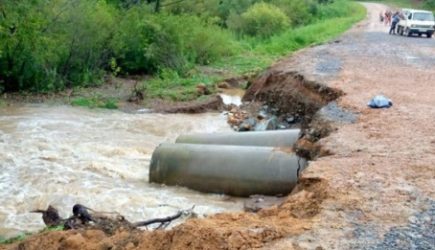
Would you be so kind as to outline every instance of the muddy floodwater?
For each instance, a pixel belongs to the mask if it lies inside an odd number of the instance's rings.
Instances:
[[[2,237],[12,236],[22,231],[36,231],[44,227],[40,214],[29,213],[32,209],[45,208],[50,204],[58,208],[63,216],[70,216],[72,204],[79,203],[100,211],[117,211],[125,215],[128,220],[134,221],[170,215],[181,209],[186,209],[195,205],[195,211],[199,216],[218,212],[239,210],[243,207],[241,200],[218,195],[203,194],[183,188],[162,186],[148,183],[149,162],[154,148],[163,142],[172,142],[182,133],[230,131],[224,115],[216,113],[195,115],[173,114],[128,114],[120,112],[97,109],[93,110],[63,106],[26,105],[0,108],[0,233]]]
[[[227,105],[234,105],[239,106],[242,104],[242,100],[244,93],[245,95],[245,90],[239,89],[224,89],[219,95],[222,99],[223,103]]]

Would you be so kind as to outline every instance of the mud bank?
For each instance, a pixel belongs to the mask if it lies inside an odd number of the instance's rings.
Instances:
[[[44,233],[30,237],[22,242],[7,246],[0,247],[4,249],[94,249],[191,249],[248,249],[261,247],[268,242],[290,235],[296,235],[310,229],[310,220],[319,212],[321,203],[329,195],[325,192],[327,183],[319,179],[302,179],[294,193],[281,205],[268,209],[264,209],[257,213],[245,213],[217,214],[204,219],[191,219],[169,231],[129,231],[121,230],[112,235],[106,235],[102,231],[90,230],[84,231],[78,230]]]
[[[335,100],[343,94],[341,90],[329,87],[327,85],[307,79],[304,75],[295,71],[282,71],[281,69],[271,68],[256,79],[248,89],[243,99],[245,101],[259,101],[273,107],[277,110],[277,115],[285,115],[290,116],[302,121],[303,127],[307,127],[312,120],[317,111],[331,101]]]

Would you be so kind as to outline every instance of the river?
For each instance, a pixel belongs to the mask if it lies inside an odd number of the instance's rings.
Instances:
[[[59,209],[63,217],[70,216],[73,203],[80,203],[99,211],[116,211],[126,216],[127,220],[134,221],[170,215],[181,209],[186,209],[195,205],[195,212],[201,216],[220,212],[242,210],[242,200],[220,195],[204,194],[179,187],[167,187],[148,183],[148,169],[152,151],[162,142],[172,142],[182,133],[230,131],[224,115],[217,113],[211,113],[195,115],[175,114],[129,114],[117,111],[78,108],[66,106],[30,105],[19,105],[0,108],[0,236],[9,237],[24,231],[34,232],[44,227],[40,214],[28,213],[34,209],[44,209],[50,204]]]

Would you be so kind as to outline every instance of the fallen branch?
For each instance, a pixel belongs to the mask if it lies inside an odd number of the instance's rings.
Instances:
[[[160,223],[156,229],[157,230],[168,226],[173,221],[185,215],[193,214],[194,205],[191,209],[178,211],[175,215],[162,218],[158,218],[132,223],[128,221],[120,214],[113,212],[104,212],[104,213],[96,211],[80,204],[75,204],[73,207],[73,215],[66,219],[60,217],[57,209],[51,206],[50,206],[45,210],[38,209],[31,212],[42,213],[43,220],[46,226],[50,227],[63,226],[64,230],[84,228],[91,229],[99,229],[107,233],[111,234],[120,228],[133,230],[141,227],[145,227],[154,224]],[[113,214],[117,216],[115,218],[111,218],[106,214]]]
[[[150,219],[150,220],[139,222],[132,224],[136,227],[142,227],[157,223],[165,224],[166,223],[171,222],[176,219],[180,218],[183,214],[182,210],[181,212],[180,210],[178,213],[172,216],[170,216],[163,218]]]

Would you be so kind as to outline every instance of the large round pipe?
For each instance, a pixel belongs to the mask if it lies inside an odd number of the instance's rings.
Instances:
[[[296,155],[287,148],[258,147],[215,145],[185,144],[165,144],[160,145],[153,153],[150,166],[149,181],[169,185],[176,185],[188,187],[192,189],[204,192],[219,193],[245,197],[255,194],[272,195],[286,195],[293,189],[297,182],[298,174],[306,165],[306,161]]]
[[[278,147],[292,147],[299,138],[300,133],[300,129],[292,129],[288,130],[276,130],[272,131],[250,132],[238,132],[226,133],[204,134],[181,135],[176,139],[176,143],[201,144],[228,145],[253,146]]]

